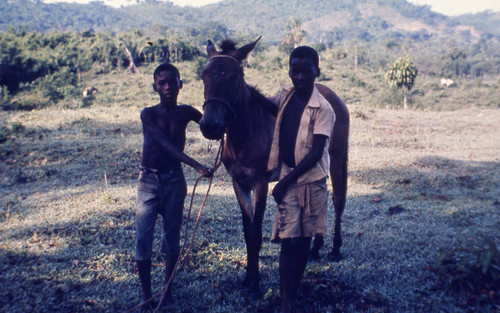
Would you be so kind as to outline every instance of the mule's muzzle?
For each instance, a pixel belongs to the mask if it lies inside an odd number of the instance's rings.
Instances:
[[[214,140],[218,140],[223,138],[228,117],[228,115],[231,115],[230,104],[226,101],[222,99],[218,98],[209,98],[203,105],[203,115],[199,123],[201,132],[205,138]]]
[[[211,119],[203,115],[203,116],[199,123],[200,129],[204,137],[208,139],[215,140],[219,140],[223,138],[225,128],[224,125],[223,121],[222,121],[215,119]]]

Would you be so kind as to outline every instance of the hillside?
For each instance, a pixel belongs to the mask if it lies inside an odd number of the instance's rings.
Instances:
[[[227,0],[198,8],[177,6],[169,2],[148,1],[135,5],[119,8],[108,7],[97,1],[87,5],[62,3],[58,4],[45,4],[39,1],[19,0],[0,0],[0,30],[4,31],[10,28],[41,31],[81,30],[91,28],[97,31],[111,31],[118,32],[138,28],[164,27],[187,33],[215,22],[234,32],[250,36],[262,35],[265,42],[276,43],[282,40],[286,33],[286,26],[292,17],[300,20],[310,40],[331,43],[354,39],[364,41],[374,41],[407,38],[423,41],[431,39],[453,39],[459,42],[474,40],[484,37],[499,42],[498,25],[500,21],[499,14],[488,12],[462,17],[452,18],[434,12],[427,6],[418,6],[403,0],[382,1],[378,0],[271,0]]]
[[[19,0],[10,1],[8,0],[0,0],[0,30],[5,31],[10,28],[19,29],[23,29],[27,31],[72,31],[93,28],[96,30],[112,30],[130,20],[130,17],[116,9],[97,2],[88,5],[64,3],[52,4],[45,4],[39,1]]]
[[[457,17],[457,19],[460,23],[474,26],[484,30],[486,32],[492,34],[496,36],[500,36],[500,12],[495,12],[485,11],[485,12],[474,14],[467,14]]]
[[[390,36],[391,32],[390,26],[395,15],[399,18],[399,24],[411,24],[420,23],[421,27],[394,27],[398,30],[408,32],[418,32],[423,29],[428,30],[437,25],[445,26],[450,19],[445,16],[433,12],[427,7],[414,5],[404,0],[384,1],[362,0],[343,1],[335,0],[326,1],[322,0],[295,0],[291,1],[279,0],[270,1],[260,0],[243,1],[239,0],[228,0],[201,8],[211,19],[221,23],[226,22],[233,28],[250,33],[258,33],[263,35],[271,41],[278,41],[282,39],[286,31],[287,24],[292,16],[302,21],[309,36],[314,39],[327,39],[328,35],[333,34],[347,38],[359,38],[366,41],[379,37],[380,32]]]

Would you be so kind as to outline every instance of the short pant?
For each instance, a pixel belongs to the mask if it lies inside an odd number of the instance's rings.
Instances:
[[[326,177],[317,181],[311,183],[298,185],[299,184],[292,184],[287,191],[281,204],[277,207],[271,240],[273,242],[279,242],[280,239],[302,237],[311,237],[317,234],[327,235],[327,215],[328,195]]]
[[[163,225],[162,252],[169,256],[177,256],[180,250],[180,233],[182,222],[184,201],[187,193],[187,187],[182,169],[178,169],[163,173],[158,173],[148,169],[142,169],[139,179],[135,221],[136,223],[136,260],[146,260],[151,258],[154,233],[154,228],[158,215],[162,216]]]

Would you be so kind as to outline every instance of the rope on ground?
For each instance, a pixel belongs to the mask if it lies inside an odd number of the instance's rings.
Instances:
[[[180,256],[182,255],[188,241],[188,227],[191,216],[195,192],[198,184],[204,176],[199,176],[194,185],[192,193],[185,226],[184,242],[181,248],[173,271],[168,281],[161,290],[145,301],[125,312],[126,313],[130,313],[142,307],[158,296],[161,295],[160,301],[153,312],[158,312],[166,295],[166,292],[180,268],[179,266],[184,266],[192,249],[201,214],[208,198],[212,183],[214,174],[220,166],[222,161],[222,155],[224,143],[224,138],[221,138],[220,145],[213,166],[211,169],[212,175],[209,179],[208,187],[201,205],[200,206],[189,245],[185,253],[182,257],[182,261]]]

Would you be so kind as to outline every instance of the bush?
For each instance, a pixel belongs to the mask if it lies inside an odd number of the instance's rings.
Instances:
[[[38,83],[51,102],[56,103],[66,97],[71,96],[77,96],[79,93],[76,87],[77,83],[76,75],[68,68],[66,66],[57,72],[53,73],[42,78],[39,83]]]
[[[400,91],[396,88],[392,88],[390,87],[388,88],[384,87],[379,90],[379,91],[375,96],[375,105],[378,107],[398,107],[402,105],[402,95]]]
[[[48,106],[52,103],[49,98],[43,95],[41,91],[34,91],[32,92],[26,92],[20,93],[10,99],[8,102],[2,103],[2,109],[7,111],[22,110],[27,110],[40,109],[44,108]]]
[[[4,105],[5,104],[9,102],[10,96],[9,91],[7,87],[7,86],[2,85],[1,87],[0,85],[0,106],[3,107]]]
[[[9,136],[9,130],[6,126],[2,125],[0,125],[0,144],[6,142]]]
[[[24,133],[25,129],[25,126],[20,122],[13,122],[12,121],[11,126],[12,133],[18,134],[20,133]]]
[[[0,125],[0,160],[4,160],[12,151],[14,149],[13,145],[14,141],[13,139],[14,135],[19,134],[23,134],[25,131],[25,126],[20,122],[12,122],[10,126],[4,125]]]
[[[444,287],[462,296],[461,306],[475,306],[489,304],[500,306],[500,257],[495,243],[491,240],[487,245],[483,246],[475,244],[469,249],[461,248],[457,248],[447,252],[442,252],[436,266],[433,270],[437,275],[439,280],[438,287]]]
[[[95,95],[92,95],[82,98],[82,102],[81,106],[82,108],[89,107],[92,105],[95,99]]]
[[[197,80],[201,80],[201,74],[205,67],[207,63],[207,58],[203,56],[197,56],[199,57],[195,57],[193,61],[193,70],[196,74],[196,78]]]

